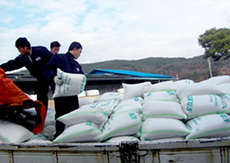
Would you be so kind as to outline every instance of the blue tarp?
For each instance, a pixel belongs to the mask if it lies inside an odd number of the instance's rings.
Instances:
[[[154,74],[141,72],[126,70],[119,70],[103,69],[95,69],[90,72],[87,74],[96,75],[125,75],[137,77],[141,77],[156,78],[173,78],[173,77],[166,75]]]

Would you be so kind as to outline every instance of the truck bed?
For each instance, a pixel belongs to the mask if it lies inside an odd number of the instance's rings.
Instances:
[[[17,144],[0,144],[0,162],[3,163],[72,163],[76,162],[81,163],[81,162],[88,163],[137,163],[170,163],[174,162],[181,163],[200,163],[198,162],[206,163],[228,163],[230,160],[230,136],[225,138],[196,139],[187,141],[181,140],[170,140],[159,141],[161,140],[140,142],[133,141],[117,143],[71,143],[49,144],[27,144],[23,143]]]

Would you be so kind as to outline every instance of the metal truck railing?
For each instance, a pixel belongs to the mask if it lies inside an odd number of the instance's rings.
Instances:
[[[0,144],[0,162],[3,163],[64,163],[137,163],[171,163],[175,162],[180,163],[228,163],[230,160],[230,138],[213,138],[209,139],[200,139],[185,141],[156,141],[136,142],[106,143],[72,143],[50,144]]]

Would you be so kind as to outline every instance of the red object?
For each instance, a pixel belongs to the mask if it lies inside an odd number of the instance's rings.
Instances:
[[[23,109],[35,107],[35,109],[37,113],[37,115],[40,115],[40,119],[36,124],[33,130],[34,135],[43,131],[45,121],[46,113],[47,111],[45,106],[39,101],[38,100],[34,101],[29,98],[21,89],[14,84],[12,80],[8,78],[3,69],[0,68],[0,108],[3,107],[5,108],[13,106],[22,106],[23,108]],[[28,100],[32,101],[26,105],[24,103],[25,101],[29,101]]]

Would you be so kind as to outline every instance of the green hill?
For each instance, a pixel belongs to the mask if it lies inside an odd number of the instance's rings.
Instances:
[[[82,64],[83,69],[86,74],[94,69],[121,69],[137,71],[150,73],[157,74],[168,75],[182,79],[191,79],[197,82],[204,80],[210,77],[208,68],[208,64],[207,60],[203,59],[202,56],[192,58],[188,59],[184,58],[147,58],[139,60],[115,60],[95,63],[89,64]],[[212,70],[213,76],[224,75],[228,75],[230,74],[230,70],[228,60],[220,60],[216,62],[212,61],[211,60]]]

